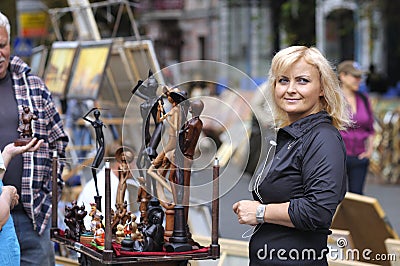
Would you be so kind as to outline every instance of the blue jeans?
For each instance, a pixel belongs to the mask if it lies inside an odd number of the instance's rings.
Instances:
[[[55,264],[54,244],[50,239],[50,235],[51,219],[49,222],[44,232],[41,236],[33,229],[33,225],[31,220],[24,211],[17,211],[11,213],[14,221],[15,228],[20,246],[21,252],[21,266],[27,265],[48,266],[54,266]]]
[[[348,179],[348,191],[354,193],[358,194],[363,195],[363,190],[369,164],[369,159],[365,158],[361,159],[361,160],[357,158],[359,157],[353,156],[347,156],[347,161],[346,163]]]

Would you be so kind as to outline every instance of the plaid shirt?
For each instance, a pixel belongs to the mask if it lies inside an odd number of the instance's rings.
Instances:
[[[32,127],[34,136],[45,140],[39,150],[35,152],[28,152],[23,154],[23,162],[24,166],[21,187],[21,198],[24,208],[28,215],[32,220],[34,229],[41,235],[44,231],[49,221],[51,215],[52,193],[52,163],[53,151],[57,151],[57,155],[60,159],[65,157],[65,149],[68,142],[68,137],[64,132],[61,119],[49,91],[44,83],[39,77],[29,74],[30,70],[29,66],[19,58],[15,56],[11,58],[9,69],[11,76],[19,111],[21,114],[23,105],[29,106],[31,111],[38,116],[38,120],[32,120]],[[61,176],[63,164],[59,163],[58,174],[58,179],[62,181]],[[62,182],[59,182],[59,192],[62,188]]]

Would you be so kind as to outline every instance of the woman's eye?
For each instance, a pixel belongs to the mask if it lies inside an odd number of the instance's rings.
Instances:
[[[299,78],[298,81],[298,83],[303,84],[309,83],[309,80],[305,78]]]
[[[290,81],[286,78],[280,78],[278,81],[279,84],[285,84],[289,82]]]

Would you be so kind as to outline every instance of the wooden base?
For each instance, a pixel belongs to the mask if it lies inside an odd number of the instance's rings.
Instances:
[[[16,140],[15,139],[14,144],[16,146],[24,146],[28,144],[32,139],[33,138],[20,138]]]
[[[219,258],[219,254],[211,254],[210,250],[206,252],[199,252],[191,254],[175,254],[159,256],[120,256],[118,257],[112,254],[112,250],[100,251],[95,250],[80,243],[64,237],[59,234],[59,228],[51,228],[51,240],[58,243],[66,246],[68,248],[80,252],[85,261],[85,262],[80,265],[102,265],[106,264],[131,265],[164,266],[176,266],[187,265],[189,260],[206,260]],[[111,254],[106,254],[107,251]]]

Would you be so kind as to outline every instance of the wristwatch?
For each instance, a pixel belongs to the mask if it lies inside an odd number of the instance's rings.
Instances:
[[[266,205],[261,204],[257,207],[256,212],[256,219],[257,223],[262,224],[260,223],[264,223],[264,217]]]

